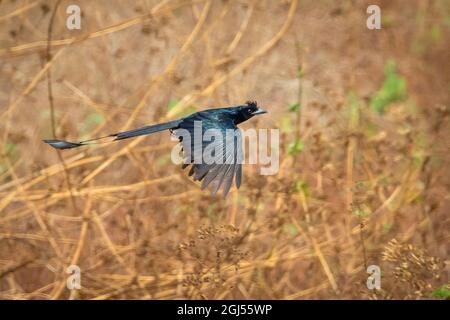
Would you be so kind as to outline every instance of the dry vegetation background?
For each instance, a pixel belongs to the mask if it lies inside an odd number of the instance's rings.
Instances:
[[[47,55],[48,28],[56,1],[1,0],[0,5],[0,295],[2,299],[169,299],[184,298],[233,299],[319,299],[323,298],[382,299],[448,298],[449,294],[449,136],[449,51],[450,5],[448,1],[270,1],[218,0],[62,1],[53,19],[51,56]],[[52,118],[56,137],[76,140],[175,118],[202,108],[238,104],[252,98],[271,112],[245,123],[244,127],[281,128],[280,172],[273,176],[259,176],[257,166],[245,165],[243,185],[238,192],[234,189],[226,199],[203,192],[170,159],[171,142],[168,132],[117,143],[59,152],[40,142],[53,136]],[[65,26],[67,5],[78,4],[82,11],[82,30],[68,31]],[[382,271],[382,289],[374,292],[366,289],[367,265],[378,264]],[[382,7],[382,31],[366,29],[367,6],[374,3]],[[66,289],[66,267],[72,264],[80,265],[82,290]]]

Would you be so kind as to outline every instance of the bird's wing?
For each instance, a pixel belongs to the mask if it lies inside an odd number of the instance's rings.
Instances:
[[[234,177],[238,189],[241,183],[243,155],[242,146],[242,137],[241,132],[231,120],[201,115],[187,119],[181,123],[179,127],[188,131],[191,138],[189,139],[182,137],[180,129],[172,131],[179,139],[182,145],[184,163],[182,168],[192,165],[188,176],[193,176],[194,181],[202,181],[201,189],[209,187],[214,195],[223,185],[223,195],[226,196],[231,188]],[[205,142],[202,138],[207,129],[215,129],[217,133],[223,138]],[[202,137],[194,137],[194,129],[195,125],[194,121],[202,121]],[[220,161],[205,161],[205,149],[220,151],[219,153],[211,152],[211,154]],[[196,143],[199,138],[203,140]]]

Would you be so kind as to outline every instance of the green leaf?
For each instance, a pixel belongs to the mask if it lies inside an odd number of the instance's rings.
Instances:
[[[309,195],[309,186],[307,182],[302,180],[296,180],[294,184],[294,192],[298,193],[302,192],[306,195]]]
[[[299,140],[296,140],[296,141],[289,144],[288,147],[288,152],[290,155],[294,155],[299,153],[303,150],[304,146],[304,145],[303,141]]]
[[[190,105],[189,105],[180,112],[179,115],[181,117],[189,115],[197,111],[197,110],[194,106]],[[167,110],[169,111],[173,110],[178,104],[179,102],[180,101],[171,99],[168,104],[167,106]]]
[[[450,285],[446,284],[433,291],[432,294],[433,297],[439,298],[447,300],[450,300]]]
[[[299,103],[296,103],[289,105],[288,110],[291,112],[296,112],[300,110],[300,105]]]
[[[283,227],[284,232],[294,237],[298,235],[299,233],[299,231],[295,225],[291,223],[292,224],[285,224]]]
[[[171,99],[168,104],[167,107],[168,111],[171,111],[179,102],[180,101]]]
[[[386,64],[385,70],[385,78],[383,83],[381,87],[373,97],[371,98],[370,105],[372,109],[381,114],[385,111],[386,107],[392,103],[406,99],[406,83],[405,79],[397,74],[397,70],[395,62],[391,61]]]

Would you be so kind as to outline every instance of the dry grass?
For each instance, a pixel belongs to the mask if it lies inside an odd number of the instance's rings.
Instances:
[[[344,2],[303,0],[273,1],[166,0],[162,1],[78,1],[83,13],[82,30],[70,31],[65,28],[66,6],[72,2],[63,0],[56,11],[48,43],[50,18],[56,1],[21,0],[0,2],[0,212],[0,299],[151,299],[204,298],[209,299],[430,298],[433,291],[449,282],[449,91],[450,75],[448,56],[450,10],[447,1],[376,1],[382,8],[383,30],[370,32],[365,26],[367,1]],[[256,166],[245,165],[243,187],[224,199],[204,193],[170,162],[171,142],[166,134],[58,153],[39,141],[52,136],[71,139],[95,136],[176,117],[203,107],[236,104],[254,98],[271,113],[247,123],[244,127],[281,128],[280,172],[273,176],[260,176]],[[383,272],[381,291],[373,292],[366,288],[367,265],[378,264]],[[65,269],[73,263],[82,269],[82,290],[67,290]],[[402,81],[406,80],[406,93],[381,105],[373,100],[400,89]],[[397,70],[383,72],[391,59],[396,62]]]

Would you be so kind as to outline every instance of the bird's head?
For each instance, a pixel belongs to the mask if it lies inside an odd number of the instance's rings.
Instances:
[[[256,101],[247,101],[245,104],[240,106],[236,107],[236,119],[235,123],[238,124],[243,122],[257,115],[266,113],[268,112],[258,107]]]

